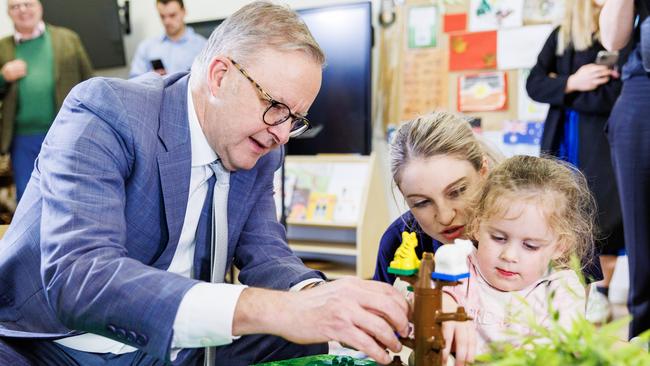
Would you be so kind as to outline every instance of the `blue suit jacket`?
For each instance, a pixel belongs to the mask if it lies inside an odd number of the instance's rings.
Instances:
[[[187,113],[188,74],[177,74],[164,78],[149,74],[133,81],[95,78],[81,84],[70,93],[45,140],[31,179],[10,227],[0,244],[0,336],[55,338],[83,331],[99,334],[137,347],[161,359],[168,359],[174,319],[182,297],[197,281],[166,272],[177,246],[187,206],[191,164],[191,151]],[[272,192],[273,173],[281,163],[281,151],[274,151],[260,159],[254,169],[232,173],[228,205],[228,268],[233,262],[241,270],[239,278],[246,285],[286,290],[302,280],[323,276],[306,268],[287,246],[284,228],[277,222]],[[204,278],[209,270],[209,234],[199,227],[195,258],[195,278]]]

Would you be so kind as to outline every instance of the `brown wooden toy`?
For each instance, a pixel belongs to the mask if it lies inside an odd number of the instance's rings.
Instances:
[[[458,307],[456,312],[443,314],[442,307],[443,286],[454,286],[461,283],[457,281],[450,281],[438,279],[432,279],[431,275],[434,271],[435,266],[433,253],[424,251],[418,274],[410,276],[399,276],[399,278],[411,284],[414,292],[414,306],[413,319],[415,338],[400,338],[402,344],[413,349],[415,354],[415,366],[442,366],[442,351],[446,345],[442,332],[442,323],[446,321],[465,321],[473,319],[468,316],[463,307]]]

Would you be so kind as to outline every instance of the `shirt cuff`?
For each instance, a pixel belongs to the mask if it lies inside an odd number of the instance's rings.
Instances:
[[[232,328],[235,309],[241,293],[247,286],[241,285],[221,284],[202,282],[190,288],[182,299],[174,322],[173,329],[172,349],[179,348],[194,348],[226,345],[239,338],[232,335]]]
[[[313,283],[320,282],[325,282],[325,281],[319,278],[311,278],[302,281],[295,285],[290,288],[290,291],[295,292],[302,290],[305,287]]]

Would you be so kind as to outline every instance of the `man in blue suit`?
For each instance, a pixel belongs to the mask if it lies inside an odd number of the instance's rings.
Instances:
[[[70,93],[46,138],[31,179],[11,225],[0,244],[0,364],[75,365],[117,365],[202,364],[243,365],[324,352],[324,342],[334,339],[356,347],[384,364],[390,361],[384,349],[400,350],[395,332],[407,335],[407,303],[390,285],[350,278],[323,284],[323,274],[306,268],[287,246],[284,230],[276,220],[272,188],[273,173],[282,162],[280,146],[309,127],[305,115],[320,87],[324,55],[302,21],[288,8],[258,1],[239,10],[218,27],[193,65],[192,74],[175,74],[164,78],[152,73],[130,81],[96,78],[79,85]],[[222,284],[226,268],[237,265],[243,285]]]

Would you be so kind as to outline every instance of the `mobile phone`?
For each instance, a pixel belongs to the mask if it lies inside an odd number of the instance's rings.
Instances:
[[[612,52],[604,50],[602,50],[598,52],[595,63],[598,65],[603,65],[611,68],[615,66],[617,64],[619,55],[617,51],[612,51]]]
[[[161,59],[154,59],[156,60],[151,60],[150,62],[153,69],[154,70],[164,70],[165,68]]]

